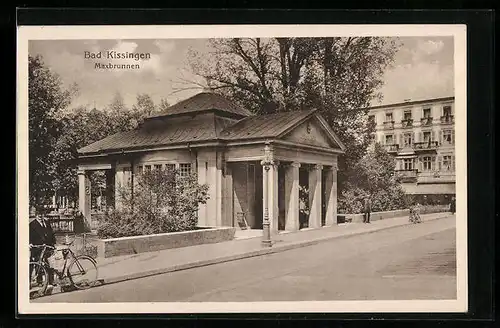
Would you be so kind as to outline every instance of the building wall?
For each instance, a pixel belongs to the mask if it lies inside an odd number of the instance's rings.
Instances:
[[[376,125],[375,140],[385,147],[396,159],[396,169],[406,177],[404,187],[407,192],[413,194],[425,194],[454,193],[455,171],[454,98],[442,98],[419,102],[409,102],[395,105],[380,106],[369,110],[369,114],[375,121]],[[411,113],[412,124],[405,127],[405,112]],[[451,117],[445,118],[444,106],[451,106]],[[429,109],[429,115],[432,119],[424,120],[424,109]],[[387,113],[392,113],[392,124],[388,118]],[[411,139],[411,146],[407,143],[408,139]],[[392,136],[392,141],[385,136]]]

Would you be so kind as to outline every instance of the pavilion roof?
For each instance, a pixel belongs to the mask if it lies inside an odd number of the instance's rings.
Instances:
[[[154,115],[149,118],[167,116],[198,113],[203,111],[216,110],[240,118],[253,115],[249,110],[241,107],[234,102],[219,94],[208,92],[202,92],[182,101],[179,102],[167,108],[163,112]]]

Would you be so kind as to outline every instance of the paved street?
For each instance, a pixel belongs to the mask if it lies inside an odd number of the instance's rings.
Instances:
[[[455,244],[455,217],[450,217],[414,225],[404,226],[367,234],[337,239],[311,246],[269,255],[245,259],[101,286],[89,290],[58,294],[37,299],[33,302],[102,302],[219,301],[290,301],[428,299],[456,299]]]

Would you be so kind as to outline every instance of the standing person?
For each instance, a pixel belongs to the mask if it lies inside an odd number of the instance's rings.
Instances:
[[[45,218],[44,209],[37,209],[39,210],[33,209],[31,211],[30,216],[34,216],[34,220],[30,222],[29,227],[29,238],[30,246],[32,245],[36,246],[45,245],[53,246],[56,244],[56,240],[54,232],[49,222]],[[33,248],[30,255],[32,261],[37,261],[41,254],[43,248]],[[52,255],[53,252],[46,250],[43,261]],[[53,275],[49,273],[49,284],[52,285]]]
[[[450,212],[453,214],[455,214],[456,208],[456,201],[455,197],[452,197],[450,204]]]
[[[363,223],[370,223],[371,205],[370,199],[367,196],[364,201],[364,210]]]

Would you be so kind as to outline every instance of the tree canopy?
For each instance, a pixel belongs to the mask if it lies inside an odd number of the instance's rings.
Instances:
[[[73,160],[78,157],[78,149],[116,133],[122,132],[134,129],[148,116],[160,110],[154,103],[150,95],[146,94],[138,94],[136,98],[136,102],[131,109],[127,108],[120,93],[116,93],[109,105],[104,110],[95,108],[90,109],[86,107],[78,107],[71,110],[59,119],[59,123],[61,132],[53,152],[54,156],[57,160],[56,171],[53,181],[53,187],[76,201],[77,193],[77,170]],[[91,177],[93,190],[92,194],[98,194],[99,188],[104,188],[105,184],[105,176],[101,173],[95,172]]]
[[[57,163],[53,153],[57,140],[61,133],[61,126],[57,116],[67,107],[71,100],[72,90],[63,87],[60,77],[45,66],[44,62],[40,56],[29,56],[28,67],[28,93],[29,139],[29,185],[30,205],[39,204],[51,189]]]
[[[362,158],[355,166],[351,168],[349,173],[356,177],[347,181],[339,203],[339,209],[345,213],[361,213],[363,201],[367,197],[372,200],[372,211],[384,211],[405,208],[407,200],[403,189],[400,183],[400,178],[395,172],[395,159],[389,154],[385,150],[380,144],[376,143]]]
[[[392,64],[398,45],[393,39],[374,37],[330,37],[326,38],[249,38],[215,39],[211,40],[212,52],[208,55],[195,52],[191,52],[191,67],[196,74],[205,78],[209,88],[226,95],[258,114],[307,109],[318,109],[346,146],[346,153],[340,161],[339,184],[351,178],[346,175],[347,169],[359,161],[365,153],[371,139],[372,125],[368,124],[367,112],[370,102],[382,96],[378,91],[383,82],[383,72]]]

